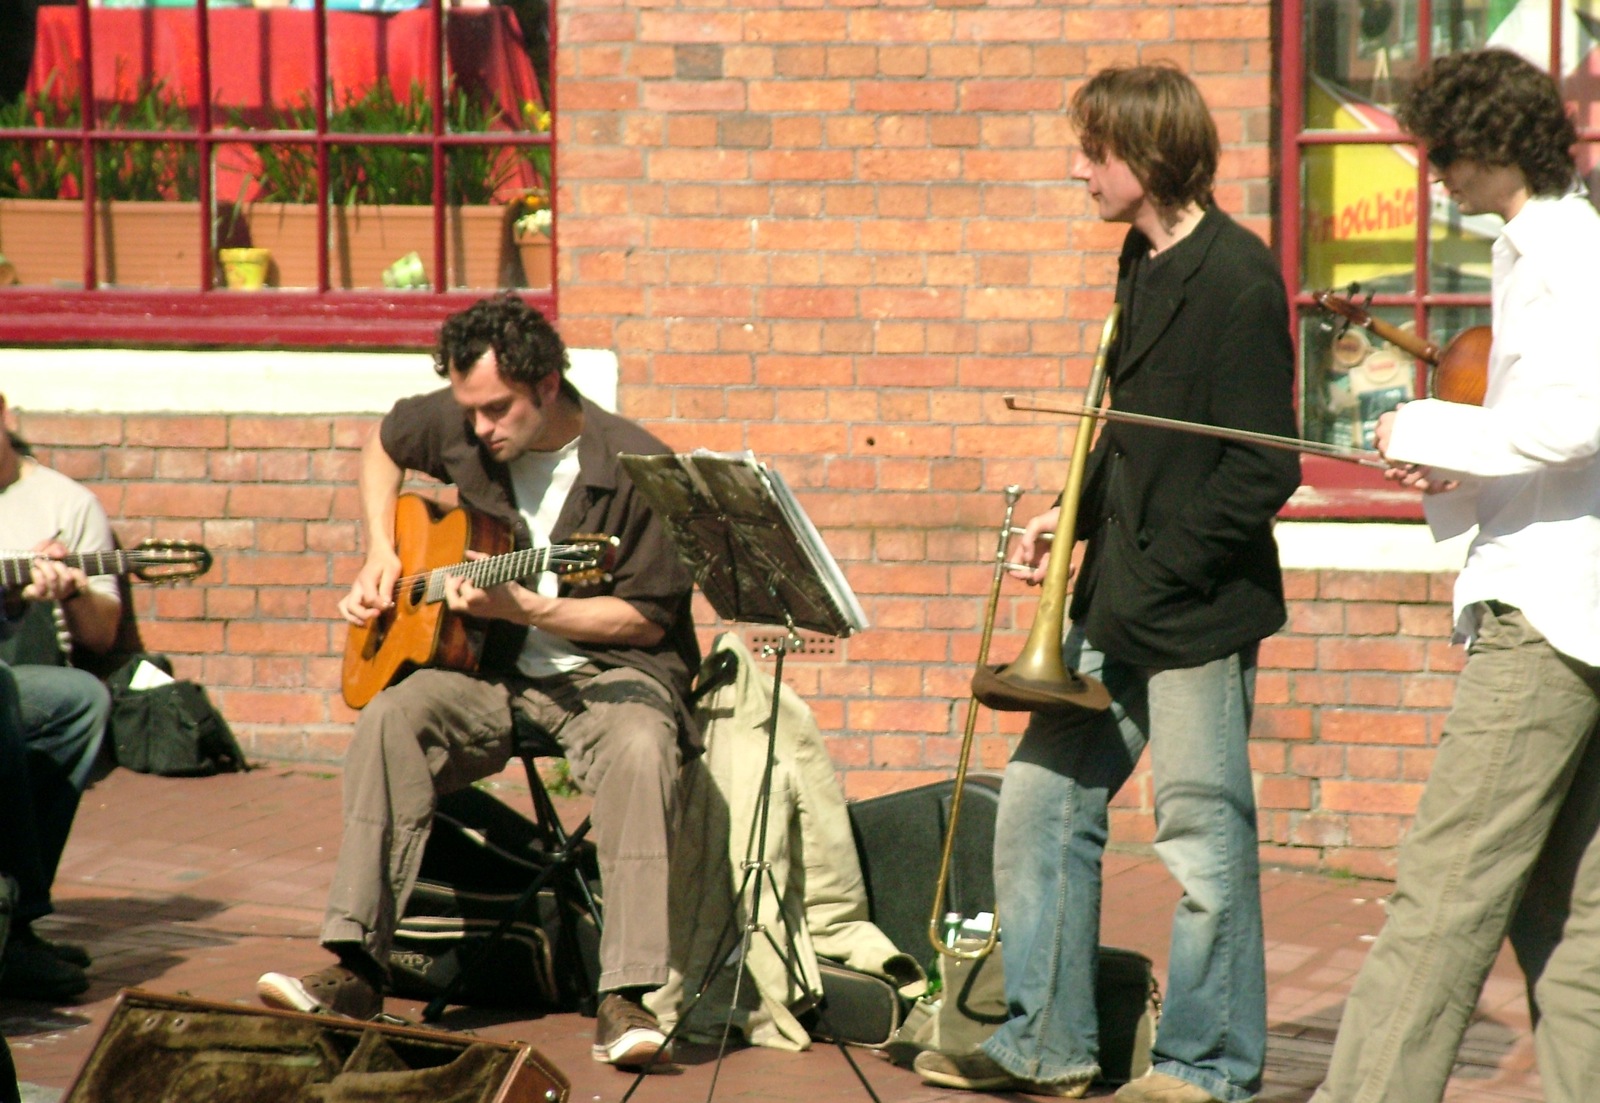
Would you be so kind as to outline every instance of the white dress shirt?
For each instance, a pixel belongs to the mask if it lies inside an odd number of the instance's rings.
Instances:
[[[1495,600],[1518,608],[1558,651],[1591,666],[1600,666],[1600,217],[1584,192],[1577,189],[1561,198],[1531,198],[1506,226],[1492,248],[1493,340],[1483,407],[1430,399],[1405,404],[1396,415],[1388,455],[1391,460],[1428,466],[1439,476],[1460,479],[1459,489],[1424,497],[1425,514],[1437,541],[1479,526],[1453,593],[1458,637],[1470,639],[1476,630],[1474,603]]]

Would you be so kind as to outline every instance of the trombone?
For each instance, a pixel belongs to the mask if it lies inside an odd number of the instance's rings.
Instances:
[[[1023,492],[1014,484],[1005,489],[1006,509],[997,544],[994,570],[968,706],[928,931],[929,941],[940,955],[961,960],[979,960],[992,952],[1000,932],[998,906],[984,945],[969,951],[946,945],[941,935],[943,909],[979,703],[994,709],[1017,711],[1076,709],[1100,711],[1110,706],[1109,694],[1100,682],[1067,669],[1062,662],[1061,645],[1078,504],[1093,433],[1093,417],[1082,417],[1063,494],[1050,562],[1030,634],[1019,658],[1009,665],[990,667],[987,660],[1002,583],[1008,567],[1006,557],[1016,503]],[[1105,390],[1108,356],[1116,335],[1121,306],[1114,304],[1104,324],[1085,398],[1085,407],[1099,407]]]

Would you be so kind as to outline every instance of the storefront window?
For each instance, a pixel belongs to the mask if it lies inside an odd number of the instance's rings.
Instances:
[[[1430,394],[1430,365],[1417,348],[1445,349],[1460,332],[1489,322],[1490,248],[1502,225],[1497,217],[1464,215],[1440,186],[1431,183],[1420,150],[1397,128],[1395,107],[1420,72],[1439,54],[1492,45],[1512,49],[1545,67],[1558,55],[1563,86],[1580,129],[1579,168],[1594,191],[1600,143],[1600,0],[1290,0],[1285,4],[1280,224],[1285,230],[1285,277],[1296,297],[1301,431],[1307,439],[1358,449],[1370,449],[1377,415],[1403,401]],[[1383,493],[1378,471],[1310,456],[1303,465],[1319,514],[1358,517],[1417,513],[1414,505]],[[1370,328],[1351,322],[1351,316],[1373,318]]]
[[[545,92],[549,35],[523,32],[516,11],[548,17],[544,5],[446,7],[438,0],[383,0],[382,5],[323,0],[260,8],[164,3],[152,7],[82,1],[38,9],[30,69],[0,111],[0,340],[69,340],[85,332],[72,318],[93,316],[95,339],[222,343],[414,343],[446,313],[489,289],[518,288],[553,309],[554,195],[552,116]]]

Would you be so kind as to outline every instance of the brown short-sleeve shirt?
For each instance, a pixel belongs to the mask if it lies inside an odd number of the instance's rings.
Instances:
[[[578,588],[563,578],[560,595],[577,597],[609,595],[623,599],[666,632],[655,647],[611,646],[573,641],[600,668],[628,667],[642,671],[669,688],[677,699],[682,739],[687,749],[697,749],[700,741],[686,701],[700,661],[691,611],[692,578],[676,554],[669,536],[616,460],[619,453],[656,454],[671,452],[663,442],[630,420],[611,413],[580,397],[584,420],[578,446],[579,474],[551,532],[553,542],[565,542],[575,533],[604,533],[618,538],[617,561],[608,578]],[[519,548],[531,545],[531,534],[515,507],[508,470],[480,447],[466,416],[447,388],[398,401],[379,427],[382,446],[396,464],[456,486],[462,506],[498,519],[509,527]],[[481,667],[488,673],[511,673],[527,629],[507,622],[492,624]]]

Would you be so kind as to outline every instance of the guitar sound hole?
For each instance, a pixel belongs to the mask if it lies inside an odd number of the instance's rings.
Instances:
[[[426,592],[426,579],[424,577],[414,580],[409,588],[409,604],[414,606],[422,603]]]

